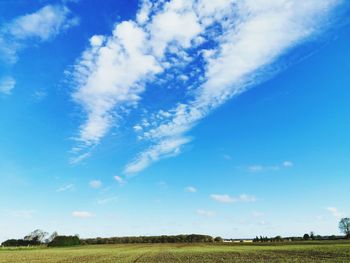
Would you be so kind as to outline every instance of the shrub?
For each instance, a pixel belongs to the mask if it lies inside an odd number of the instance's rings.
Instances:
[[[78,236],[57,236],[47,245],[50,247],[61,247],[76,246],[81,244],[80,240]]]
[[[217,242],[223,242],[223,239],[222,238],[218,236],[219,237],[215,237],[214,241]]]
[[[309,240],[310,239],[310,235],[308,234],[304,234],[303,239],[305,240]]]
[[[4,241],[1,245],[5,247],[12,247],[29,246],[36,246],[41,244],[40,242],[36,240],[32,240],[16,239],[11,239]]]

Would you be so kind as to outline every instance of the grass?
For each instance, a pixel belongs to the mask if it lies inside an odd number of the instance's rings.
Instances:
[[[120,263],[129,262],[157,262],[161,263],[174,262],[196,262],[200,263],[213,262],[264,262],[268,263],[279,262],[335,262],[339,263],[344,262],[350,262],[350,242],[346,241],[323,241],[321,242],[312,242],[269,244],[135,244],[83,246],[71,248],[4,248],[0,249],[0,263],[45,263],[77,263],[84,262],[109,263],[116,262]]]

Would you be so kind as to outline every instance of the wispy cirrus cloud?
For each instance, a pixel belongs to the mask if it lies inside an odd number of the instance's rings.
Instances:
[[[116,182],[121,185],[127,184],[126,183],[126,181],[120,176],[115,176],[113,177]]]
[[[255,196],[248,195],[244,194],[242,194],[237,197],[233,197],[229,195],[225,194],[213,194],[209,196],[212,200],[223,203],[228,203],[247,202],[254,202],[257,200]]]
[[[13,217],[26,219],[30,219],[33,218],[34,214],[38,211],[34,210],[16,210],[12,211],[9,211],[9,215]]]
[[[93,180],[89,182],[90,187],[96,189],[98,189],[102,187],[102,182],[99,180]]]
[[[340,211],[339,210],[337,207],[326,207],[325,209],[335,217],[338,218],[342,218],[340,217],[344,216],[344,213]]]
[[[259,165],[252,165],[248,167],[248,170],[252,172],[259,172],[264,170],[265,168],[263,166]]]
[[[76,218],[80,218],[84,219],[93,217],[93,214],[91,212],[85,211],[73,211],[72,214],[72,216]]]
[[[99,205],[105,205],[111,203],[117,202],[118,201],[118,197],[114,196],[110,197],[108,197],[100,199],[98,199],[96,203]]]
[[[187,186],[189,187],[185,187],[185,191],[189,193],[196,193],[197,192],[197,188],[196,188],[192,186]]]
[[[8,77],[4,77],[0,79],[0,93],[7,95],[10,95],[16,84],[16,80],[9,76]]]
[[[285,167],[293,167],[294,165],[294,163],[290,161],[284,161],[282,165]]]
[[[195,212],[199,215],[205,217],[212,217],[216,215],[216,213],[212,211],[208,210],[199,209]]]
[[[141,99],[151,87],[158,86],[160,95],[165,89],[174,91],[173,105],[161,106],[156,110],[148,108],[145,115],[140,114],[140,122],[131,125],[139,138],[146,148],[125,166],[125,173],[130,174],[140,172],[154,162],[166,157],[175,156],[182,152],[183,146],[191,141],[191,137],[187,135],[191,128],[213,111],[231,98],[239,95],[251,87],[259,83],[267,77],[279,71],[278,66],[271,70],[271,66],[275,63],[292,48],[317,35],[321,29],[327,26],[333,10],[343,2],[339,0],[310,0],[302,2],[295,0],[266,0],[252,1],[222,0],[218,1],[204,0],[175,0],[154,2],[143,0],[135,20],[124,21],[115,25],[111,36],[93,36],[90,40],[90,46],[82,55],[74,67],[72,75],[76,87],[71,97],[82,107],[85,114],[85,122],[81,125],[76,138],[81,151],[77,153],[77,158],[92,146],[99,144],[102,138],[114,127],[118,127],[118,119],[141,106],[146,108]]]
[[[60,192],[73,191],[75,188],[74,184],[69,184],[65,185],[57,189],[56,192]]]
[[[257,164],[249,166],[248,169],[248,171],[253,172],[273,171],[277,171],[282,169],[283,168],[290,168],[294,166],[294,163],[291,161],[284,161],[280,164],[272,165],[268,166],[264,165],[257,165]]]
[[[264,213],[258,211],[254,211],[252,214],[253,217],[256,218],[264,216]]]
[[[152,163],[162,158],[167,157],[175,156],[181,153],[181,146],[191,140],[188,138],[169,138],[168,140],[163,140],[158,144],[151,147],[139,154],[136,159],[132,161],[126,166],[125,171],[128,174],[136,173],[143,170],[147,167]]]

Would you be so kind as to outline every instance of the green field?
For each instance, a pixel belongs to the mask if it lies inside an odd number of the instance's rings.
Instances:
[[[14,249],[4,248],[0,249],[0,263],[9,263],[34,263],[45,262],[49,263],[64,262],[78,263],[83,262],[161,262],[230,262],[345,262],[350,262],[350,242],[323,241],[323,242],[292,243],[286,242],[282,244],[136,244],[114,245],[105,245],[83,246],[71,248],[12,248]]]

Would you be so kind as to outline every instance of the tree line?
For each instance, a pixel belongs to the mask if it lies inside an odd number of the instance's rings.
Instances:
[[[260,237],[256,236],[253,240],[253,242],[273,242],[294,241],[299,241],[320,240],[333,240],[346,239],[350,239],[350,218],[342,218],[340,221],[338,226],[340,231],[345,235],[343,236],[335,236],[337,235],[326,236],[316,235],[313,231],[309,234],[307,233],[302,236],[304,237],[286,237],[282,238],[281,236],[278,236],[270,238],[261,236]]]
[[[72,236],[59,236],[57,232],[53,232],[51,235],[50,234],[42,230],[38,229],[26,235],[23,239],[9,239],[5,241],[0,246],[9,247],[35,246],[45,245],[49,247],[57,247],[81,245],[81,242],[79,238],[78,235]]]
[[[109,244],[116,244],[139,243],[193,243],[216,242],[221,242],[224,240],[220,237],[213,238],[212,236],[206,235],[190,234],[192,235],[173,235],[151,236],[136,236],[120,237],[102,238],[98,237],[96,238],[80,239],[78,235],[72,236],[66,236],[58,235],[56,231],[49,236],[47,232],[40,230],[35,230],[26,236],[22,239],[11,239],[4,241],[1,245],[5,247],[35,246],[44,245],[51,247],[62,247],[67,246],[86,245]]]
[[[96,238],[80,239],[78,235],[70,236],[64,236],[60,235],[56,232],[54,232],[50,235],[46,232],[38,229],[26,235],[23,239],[10,239],[3,242],[1,246],[9,247],[34,246],[45,245],[49,247],[58,247],[69,246],[84,245],[107,244],[147,243],[203,243],[220,242],[225,241],[220,237],[214,237],[207,235],[192,234],[188,235],[173,235],[151,236],[138,236],[120,237],[102,238],[98,237]],[[284,237],[278,236],[271,238],[261,236],[253,239],[253,242],[273,242],[313,240],[325,240],[350,239],[350,218],[342,218],[339,223],[339,230],[346,236],[325,236],[315,235],[313,231],[309,234],[306,234],[302,237]]]
[[[132,236],[122,237],[100,238],[101,237],[95,238],[83,239],[81,244],[86,244],[90,245],[97,244],[114,244],[137,243],[194,243],[217,242],[221,242],[223,238],[219,237],[213,238],[212,236],[206,235],[190,234],[192,235],[173,235],[151,236]]]

